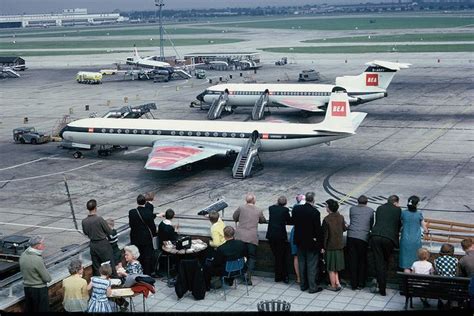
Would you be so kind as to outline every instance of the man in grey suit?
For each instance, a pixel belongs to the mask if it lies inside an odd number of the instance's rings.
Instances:
[[[255,267],[257,246],[258,246],[258,223],[267,223],[267,221],[263,214],[262,210],[260,210],[255,206],[256,198],[253,193],[248,193],[246,196],[246,204],[238,207],[233,216],[234,221],[238,223],[234,239],[243,241],[247,248],[248,260],[247,262],[248,266],[247,279],[248,285],[252,285],[251,275]]]

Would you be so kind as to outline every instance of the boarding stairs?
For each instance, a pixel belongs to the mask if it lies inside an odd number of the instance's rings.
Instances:
[[[239,153],[236,159],[232,170],[233,174],[233,178],[240,179],[244,179],[250,175],[255,159],[258,155],[258,151],[261,146],[261,144],[258,131],[254,131],[248,141],[246,145]]]
[[[269,94],[266,92],[264,92],[255,103],[255,104],[252,111],[252,120],[260,120],[263,118],[264,114],[265,107],[268,105],[269,98]]]
[[[222,112],[228,101],[228,93],[224,93],[220,95],[218,99],[213,102],[210,107],[208,113],[208,118],[209,120],[213,120],[221,117]]]
[[[173,77],[175,77],[175,79],[191,79],[192,77],[193,76],[184,70],[182,69],[175,69],[173,72]]]
[[[150,110],[156,110],[157,108],[155,103],[149,103],[136,106],[125,106],[117,110],[112,110],[108,112],[101,117],[106,118],[131,118],[135,119],[140,118],[144,116],[149,119],[154,119],[154,117]]]

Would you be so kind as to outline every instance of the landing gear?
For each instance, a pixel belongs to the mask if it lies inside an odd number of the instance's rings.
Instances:
[[[101,157],[105,157],[111,155],[111,150],[109,149],[99,149],[98,152],[98,156]]]
[[[101,157],[106,157],[111,155],[112,153],[112,152],[124,150],[128,150],[128,147],[126,146],[115,145],[108,147],[104,146],[106,145],[101,145],[99,149],[98,150],[98,156]]]
[[[83,158],[83,154],[79,151],[77,151],[73,153],[73,157],[76,159],[78,159]]]

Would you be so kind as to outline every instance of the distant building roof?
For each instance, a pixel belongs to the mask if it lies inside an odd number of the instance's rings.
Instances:
[[[24,63],[24,59],[20,57],[16,56],[0,56],[0,63],[14,63],[18,61],[23,61]]]
[[[198,57],[196,56],[203,57],[213,57],[220,56],[218,57],[227,56],[243,56],[254,55],[258,55],[261,53],[259,52],[219,52],[215,53],[194,53],[186,54],[185,57]]]

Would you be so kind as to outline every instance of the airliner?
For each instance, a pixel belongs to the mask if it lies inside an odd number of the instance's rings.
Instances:
[[[387,89],[396,72],[411,65],[407,63],[390,62],[374,60],[365,64],[369,67],[362,73],[356,76],[349,76],[337,77],[335,85],[325,84],[276,84],[272,83],[262,84],[241,83],[235,84],[219,84],[210,87],[196,97],[200,101],[209,104],[214,103],[223,106],[223,110],[230,112],[237,107],[255,107],[262,104],[266,107],[288,107],[311,112],[324,112],[329,100],[332,89],[336,86],[343,87],[347,92],[351,106],[387,97]],[[207,115],[211,119],[218,118],[222,110],[220,110],[219,115]],[[209,111],[216,110],[212,106]],[[253,119],[262,119],[260,117]]]
[[[258,151],[265,152],[288,150],[329,142],[354,135],[356,130],[365,117],[366,113],[355,112],[351,114],[347,93],[342,89],[336,87],[331,95],[327,112],[323,121],[315,124],[278,123],[270,122],[245,122],[174,120],[136,119],[93,118],[81,119],[70,123],[61,131],[60,135],[64,140],[79,144],[121,146],[145,146],[153,148],[145,165],[146,169],[163,171],[170,170],[183,166],[217,155],[228,155],[239,152],[248,145],[250,140],[254,141],[259,140],[260,144]]]
[[[160,61],[158,56],[154,56],[140,57],[138,51],[136,47],[134,47],[134,56],[126,58],[126,64],[139,67],[144,69],[137,70],[142,74],[144,74],[143,78],[151,78],[156,71],[166,72],[168,75],[168,80],[171,80],[173,77],[173,73],[175,78],[189,79],[193,77],[188,72],[183,69],[179,67],[175,67],[166,62]]]
[[[126,63],[129,65],[133,65],[138,66],[144,68],[158,69],[162,69],[166,70],[172,68],[173,68],[169,63],[161,61],[158,56],[154,56],[140,57],[138,51],[136,47],[134,47],[134,54],[133,56],[126,59]]]

